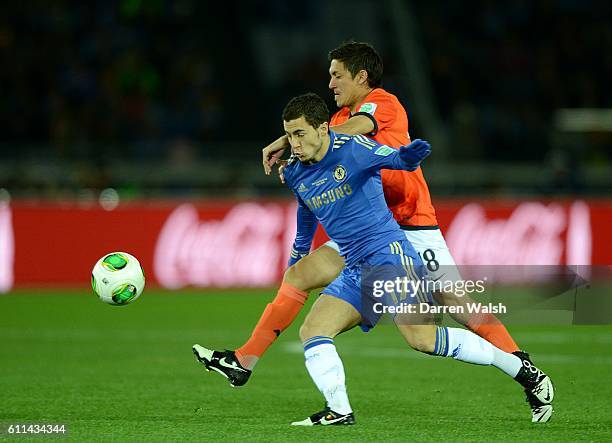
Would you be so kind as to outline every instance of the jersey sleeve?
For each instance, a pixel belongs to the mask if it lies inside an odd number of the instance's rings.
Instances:
[[[363,136],[353,136],[352,157],[360,170],[366,171],[373,173],[381,169],[404,170],[409,170],[399,156],[399,150],[379,143]]]
[[[311,246],[317,227],[317,221],[316,217],[299,196],[296,193],[297,204],[298,202],[297,213],[297,223],[296,236],[293,244],[292,253],[306,253],[310,251]]]
[[[297,202],[297,224],[296,235],[292,249],[292,254],[305,253],[309,252],[317,227],[317,221],[316,217],[304,202],[297,192],[293,185],[294,171],[291,162],[285,171],[285,183],[295,195]]]
[[[374,126],[374,130],[368,135],[373,136],[380,131],[391,126],[395,119],[397,111],[394,101],[389,97],[382,95],[371,98],[367,101],[361,104],[353,116],[360,115],[364,115],[372,119]]]

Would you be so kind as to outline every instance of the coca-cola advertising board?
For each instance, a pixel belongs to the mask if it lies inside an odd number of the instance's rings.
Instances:
[[[120,205],[111,211],[96,205],[83,206],[78,203],[44,203],[14,202],[0,204],[0,292],[20,287],[61,286],[84,286],[88,284],[91,268],[98,258],[111,251],[127,251],[138,257],[144,267],[149,285],[173,289],[188,287],[263,287],[276,285],[282,277],[295,231],[295,205],[288,200],[272,201],[139,202]],[[612,200],[569,200],[558,202],[522,201],[437,201],[437,215],[450,249],[457,263],[463,265],[584,265],[612,263]],[[321,230],[315,238],[315,247],[327,239]]]

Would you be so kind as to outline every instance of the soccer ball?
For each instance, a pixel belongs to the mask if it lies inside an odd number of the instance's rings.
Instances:
[[[93,269],[91,282],[94,293],[104,302],[113,305],[126,305],[132,303],[141,295],[145,285],[145,279],[144,272],[138,260],[133,256],[124,252],[113,252],[104,256],[98,260]]]

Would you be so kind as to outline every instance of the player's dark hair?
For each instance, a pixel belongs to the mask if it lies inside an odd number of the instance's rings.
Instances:
[[[329,122],[329,110],[324,100],[318,95],[314,93],[307,93],[302,95],[294,97],[288,102],[283,111],[282,115],[283,121],[289,121],[297,119],[303,116],[308,124],[317,129],[323,122]]]
[[[343,63],[345,67],[351,74],[353,79],[360,70],[365,70],[368,74],[368,85],[372,88],[380,87],[382,85],[383,65],[382,59],[376,51],[370,44],[363,42],[359,42],[349,41],[342,44],[328,53],[328,61],[337,60]]]

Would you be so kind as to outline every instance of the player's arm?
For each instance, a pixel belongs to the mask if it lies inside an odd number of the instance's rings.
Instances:
[[[344,123],[330,127],[335,132],[349,135],[366,134],[370,134],[376,131],[377,127],[376,120],[369,114],[362,113],[352,117]],[[262,149],[262,161],[265,174],[268,175],[272,172],[272,166],[277,163],[289,146],[287,135],[283,135]],[[281,181],[283,181],[281,172]]]
[[[398,110],[396,104],[388,97],[381,97],[379,96],[366,103],[362,103],[355,113],[345,122],[339,125],[331,126],[331,129],[340,134],[357,135],[364,135],[369,137],[373,137],[380,131],[390,127],[397,121]]]
[[[353,155],[356,161],[364,170],[375,171],[382,169],[402,170],[413,171],[417,169],[421,163],[431,152],[431,148],[428,142],[420,139],[415,140],[407,146],[402,146],[397,150],[388,146],[379,144],[371,140],[363,138],[355,137],[354,141],[357,145],[353,151]]]
[[[286,184],[293,192],[297,201],[297,223],[296,236],[293,243],[288,264],[290,267],[305,256],[309,254],[314,236],[316,231],[318,221],[314,213],[308,207],[298,193],[294,183],[291,166],[289,166]],[[289,162],[291,164],[291,158]]]
[[[285,151],[289,146],[289,144],[287,135],[283,135],[262,149],[262,154],[264,171],[266,175],[270,174],[272,170],[272,166],[278,161]]]
[[[363,134],[368,135],[376,132],[377,126],[376,120],[369,114],[364,113],[352,117],[344,123],[329,127],[336,133],[351,135],[358,135]],[[284,176],[283,172],[285,167],[284,160],[278,160],[283,153],[284,149],[273,155],[271,153],[274,149],[278,149],[282,142],[283,136],[276,141],[264,148],[264,168],[267,175],[269,175],[271,168],[275,163],[279,164],[278,174],[282,183],[284,183]],[[286,136],[284,138],[286,142]]]
[[[339,134],[356,135],[362,134],[367,135],[376,131],[377,127],[376,120],[370,114],[362,113],[353,116],[343,123],[329,127],[330,129]]]
[[[316,217],[305,204],[301,198],[296,193],[296,198],[298,203],[297,212],[297,223],[296,236],[292,246],[290,257],[288,264],[290,266],[296,263],[302,258],[309,254],[317,226],[317,221]]]

